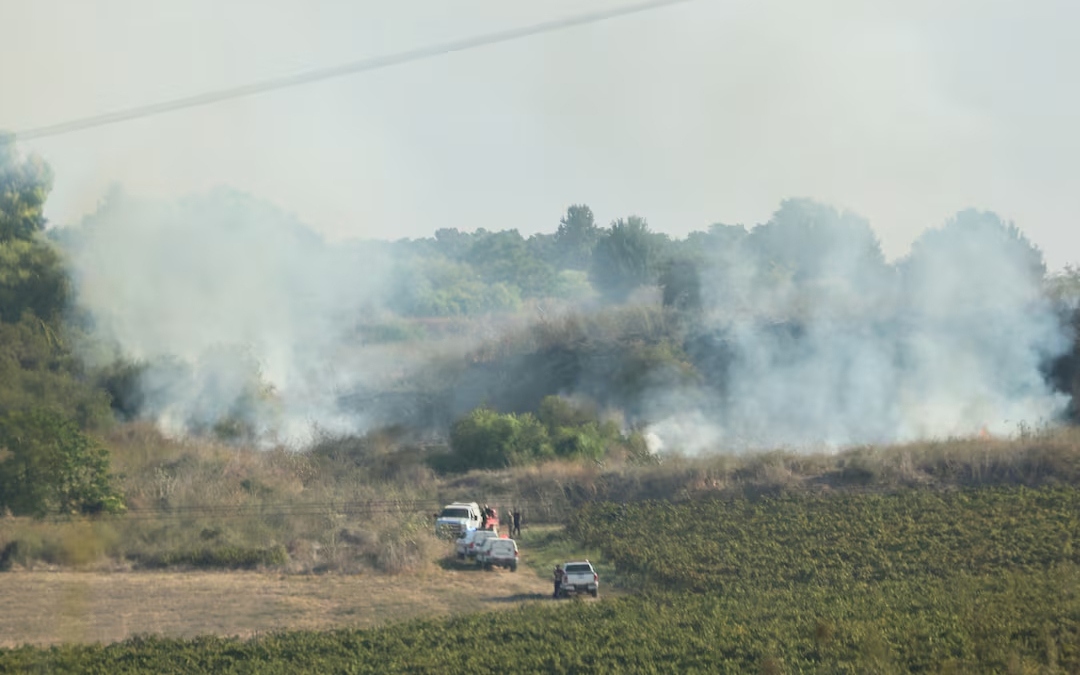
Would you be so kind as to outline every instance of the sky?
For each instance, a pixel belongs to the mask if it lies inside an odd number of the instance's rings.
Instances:
[[[137,195],[175,197],[225,184],[268,200],[332,239],[426,237],[441,227],[553,232],[568,204],[588,203],[602,222],[632,214],[645,216],[654,229],[680,236],[716,223],[764,223],[785,197],[812,197],[869,217],[889,258],[903,256],[917,235],[966,207],[990,209],[1015,222],[1044,253],[1052,270],[1080,260],[1080,86],[1079,3],[1062,0],[971,0],[886,2],[870,0],[696,0],[677,6],[343,78],[21,144],[49,160],[57,178],[45,213],[54,225],[76,224],[116,184]],[[0,0],[0,129],[15,131],[625,4],[611,0],[450,0],[340,1],[260,0],[157,2],[141,0]]]

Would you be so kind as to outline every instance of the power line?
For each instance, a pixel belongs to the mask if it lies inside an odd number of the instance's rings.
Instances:
[[[152,104],[148,104],[21,131],[9,136],[12,140],[23,141],[58,135],[160,114],[181,109],[201,106],[333,78],[362,73],[447,54],[495,44],[661,8],[690,1],[686,0],[650,0],[641,3],[569,17],[446,43],[304,72]]]

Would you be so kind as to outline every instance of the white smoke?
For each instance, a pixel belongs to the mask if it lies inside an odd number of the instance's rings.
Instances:
[[[693,452],[770,447],[819,448],[990,432],[998,434],[1056,419],[1068,400],[1048,387],[1042,370],[1048,362],[1070,344],[1045,291],[1042,257],[1016,230],[990,214],[969,211],[918,239],[907,259],[888,265],[868,222],[806,200],[790,200],[767,223],[752,229],[715,227],[703,252],[699,354],[690,355],[702,377],[698,385],[664,381],[646,394],[649,448]],[[392,314],[397,264],[381,243],[327,243],[295,219],[260,201],[224,189],[173,203],[133,199],[115,192],[66,239],[80,305],[92,317],[96,336],[114,343],[117,354],[149,363],[141,377],[142,413],[174,433],[213,429],[224,420],[242,420],[261,439],[302,443],[316,430],[359,434],[380,423],[379,405],[407,409],[405,400],[373,401],[366,393],[378,392],[434,353],[414,343],[398,348],[363,344],[357,324]],[[491,394],[483,372],[458,381],[448,396],[475,406]]]
[[[853,444],[899,442],[979,433],[1010,434],[1021,424],[1037,425],[1056,420],[1067,404],[1067,397],[1050,389],[1042,371],[1047,362],[1067,349],[1069,340],[1043,289],[1044,270],[1040,254],[1012,227],[991,214],[966,210],[942,228],[928,231],[915,244],[910,255],[894,266],[885,264],[867,223],[803,199],[786,202],[771,221],[709,256],[702,275],[705,325],[715,350],[726,355],[725,368],[706,375],[707,385],[689,391],[653,392],[652,411],[658,422],[649,428],[668,447],[691,451],[771,447],[839,447]]]
[[[361,429],[364,420],[339,412],[336,397],[377,372],[378,366],[349,357],[341,348],[356,331],[357,318],[377,312],[391,264],[364,246],[329,245],[299,222],[266,204],[231,191],[221,190],[175,203],[133,199],[115,191],[72,235],[69,253],[80,305],[91,314],[97,336],[113,341],[122,356],[151,364],[142,375],[143,413],[156,419],[163,428],[179,433],[212,426],[226,416],[240,417],[262,437],[273,436],[280,440],[301,439],[313,428],[345,432]]]

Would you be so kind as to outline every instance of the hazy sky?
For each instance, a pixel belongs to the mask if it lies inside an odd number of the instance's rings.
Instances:
[[[1052,268],[1080,260],[1080,56],[1080,4],[1073,1],[699,0],[670,8],[369,73],[24,144],[48,158],[57,176],[47,215],[59,225],[78,221],[115,181],[140,194],[179,195],[224,183],[282,206],[332,238],[426,236],[441,227],[553,231],[567,204],[587,202],[603,221],[634,213],[646,216],[654,228],[680,235],[718,221],[751,225],[765,220],[785,196],[809,196],[860,212],[872,221],[890,258],[903,254],[917,233],[967,206],[991,209],[1015,221],[1045,253]],[[396,0],[389,2],[287,0],[151,2],[144,0],[0,0],[0,129],[18,130],[617,5],[610,0]]]

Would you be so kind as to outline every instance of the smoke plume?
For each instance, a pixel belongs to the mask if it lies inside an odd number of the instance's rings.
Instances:
[[[179,433],[210,428],[227,417],[251,426],[256,435],[296,440],[310,433],[313,426],[339,432],[363,430],[363,421],[340,411],[336,399],[359,380],[377,376],[384,364],[375,360],[359,362],[342,348],[355,340],[357,318],[378,311],[390,266],[372,247],[329,244],[289,216],[264,203],[230,191],[222,190],[172,203],[134,199],[115,191],[72,235],[68,246],[81,306],[91,314],[97,337],[114,345],[118,355],[146,364],[140,376],[141,414],[156,420],[167,430]]]
[[[388,423],[441,428],[472,406],[485,404],[526,410],[547,394],[586,396],[606,406],[620,400],[629,424],[645,425],[650,447],[697,452],[769,447],[832,447],[981,433],[1004,434],[1059,418],[1068,401],[1045,381],[1046,365],[1069,348],[1071,339],[1043,287],[1045,271],[1041,255],[1014,227],[991,214],[969,210],[925,233],[904,259],[889,264],[866,220],[807,200],[788,200],[767,223],[754,227],[716,226],[695,241],[694,275],[672,275],[698,283],[680,349],[688,361],[675,376],[626,374],[600,336],[579,335],[582,353],[569,343],[560,346],[558,368],[542,354],[516,353],[495,362],[474,352],[476,367],[464,358],[468,337],[443,352],[428,339],[368,342],[362,333],[381,321],[385,332],[420,290],[444,304],[454,302],[430,273],[423,279],[412,273],[407,253],[430,243],[326,242],[292,217],[245,195],[223,190],[171,203],[133,199],[117,192],[65,238],[81,308],[92,318],[98,353],[138,361],[138,413],[175,433],[210,431],[300,444],[316,430],[358,434]],[[480,314],[519,303],[502,285],[485,286],[471,277],[462,287]],[[498,353],[500,323],[470,316],[464,321]],[[449,279],[465,274],[465,264],[431,256],[423,264]],[[636,352],[640,363],[668,360],[670,349]],[[633,385],[635,402],[608,392],[618,381]],[[412,320],[401,331],[424,330],[424,322]]]
[[[654,392],[652,413],[660,420],[651,428],[665,446],[692,452],[719,448],[837,446],[905,441],[981,433],[1010,434],[1024,424],[1032,426],[1057,420],[1067,403],[1067,397],[1050,389],[1044,376],[1046,365],[1069,347],[1069,338],[1043,289],[1044,267],[1040,253],[1014,227],[989,213],[966,211],[917,240],[908,256],[894,265],[885,264],[869,225],[858,217],[804,200],[790,200],[765,224],[734,238],[726,231],[724,247],[709,252],[701,272],[704,350],[724,355],[702,386],[671,392]]]

